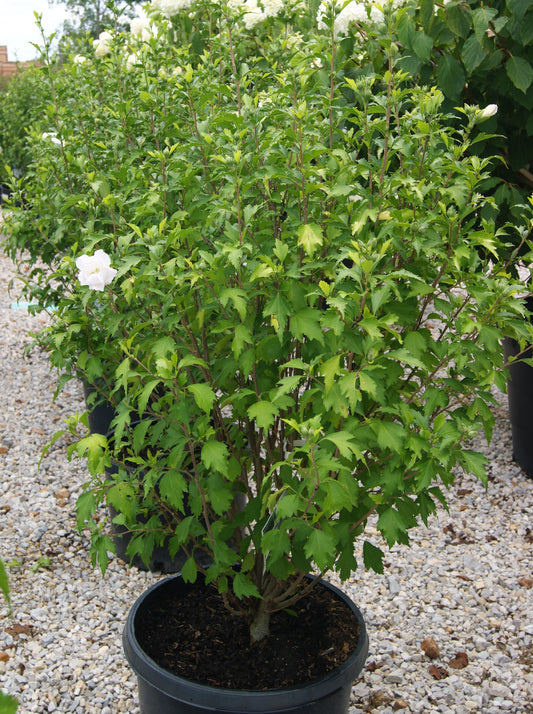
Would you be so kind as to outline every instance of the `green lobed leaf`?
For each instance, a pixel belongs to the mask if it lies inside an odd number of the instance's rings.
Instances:
[[[250,419],[255,420],[259,428],[268,429],[274,424],[275,417],[279,415],[279,408],[275,405],[265,400],[260,400],[253,404],[248,408],[247,412]]]
[[[325,570],[331,567],[335,558],[336,548],[336,540],[333,536],[318,528],[313,528],[304,548],[306,556],[314,561],[320,570]]]
[[[241,599],[245,597],[261,597],[258,589],[244,573],[238,571],[233,580],[233,590],[237,598]]]
[[[383,574],[384,570],[383,560],[384,554],[382,550],[374,545],[370,542],[365,540],[363,546],[363,555],[365,567],[372,570],[377,573]]]
[[[209,385],[198,383],[196,384],[192,384],[187,386],[188,391],[192,393],[196,403],[202,411],[208,414],[210,413],[216,398],[215,393]]]
[[[381,532],[389,547],[397,543],[408,544],[407,525],[403,516],[400,512],[392,507],[388,507],[380,513],[377,523],[377,529]]]
[[[323,245],[323,239],[322,230],[320,226],[316,224],[305,224],[300,226],[297,233],[298,235],[298,245],[301,246],[306,254],[312,257],[316,250]]]

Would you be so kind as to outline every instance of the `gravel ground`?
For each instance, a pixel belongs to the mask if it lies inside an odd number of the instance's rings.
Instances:
[[[385,576],[360,571],[343,587],[363,610],[369,631],[370,650],[365,673],[354,686],[350,714],[404,712],[462,714],[467,712],[532,714],[533,710],[533,484],[513,462],[505,396],[501,396],[493,442],[476,444],[491,460],[489,492],[472,477],[461,475],[449,495],[449,513],[441,509],[428,528],[421,526],[412,532],[412,548],[397,547],[388,556]],[[44,325],[43,317],[31,317],[23,307],[13,305],[18,294],[7,290],[13,267],[3,254],[0,259],[0,555],[8,565],[13,601],[13,617],[0,602],[0,688],[20,698],[19,714],[54,712],[88,714],[138,713],[136,682],[122,654],[121,635],[126,613],[137,596],[160,576],[128,568],[114,558],[104,579],[90,565],[86,534],[76,532],[75,503],[87,473],[83,460],[67,461],[63,443],[56,443],[38,467],[41,449],[70,412],[84,409],[81,387],[73,381],[52,404],[55,382],[44,356],[33,350],[27,357],[24,349],[32,342],[27,333]],[[432,637],[436,656],[433,660],[422,650],[422,642]]]

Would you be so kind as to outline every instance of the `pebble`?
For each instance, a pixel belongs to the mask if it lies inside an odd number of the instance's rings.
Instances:
[[[440,507],[427,523],[411,530],[411,548],[395,546],[385,554],[385,577],[359,568],[342,588],[358,604],[366,620],[370,643],[367,666],[352,689],[349,714],[409,712],[413,714],[464,714],[468,712],[526,714],[533,712],[533,600],[527,579],[533,577],[533,484],[512,461],[511,437],[505,396],[495,392],[495,429],[490,447],[479,437],[471,447],[484,451],[490,461],[488,491],[474,477],[458,474],[456,484],[446,491],[450,512]],[[0,512],[1,556],[8,565],[14,615],[10,618],[4,601],[0,599],[0,652],[8,652],[8,660],[0,663],[1,689],[19,698],[18,714],[139,714],[136,678],[123,656],[121,637],[126,615],[137,596],[162,576],[129,568],[113,557],[105,578],[89,564],[87,533],[77,533],[75,502],[88,475],[84,460],[67,461],[65,445],[56,441],[38,468],[41,451],[68,414],[85,410],[81,385],[70,381],[54,403],[52,399],[56,384],[45,357],[35,349],[24,355],[32,339],[27,334],[46,325],[46,318],[10,308],[17,295],[7,293],[13,265],[0,254],[0,383],[2,387],[2,412],[0,416]],[[433,661],[421,650],[421,641],[432,636],[441,651]],[[448,664],[460,651],[468,655],[468,664],[462,669],[449,669]],[[449,670],[447,678],[434,680],[427,669],[432,664]],[[370,519],[366,537],[379,542],[374,520]],[[36,568],[40,558],[49,558],[49,566]],[[362,545],[357,545],[356,556],[362,565]],[[25,628],[18,635],[15,625]]]

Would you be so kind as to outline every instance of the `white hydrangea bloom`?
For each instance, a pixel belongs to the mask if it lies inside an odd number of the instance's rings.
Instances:
[[[74,64],[79,65],[80,65],[84,64],[87,60],[87,58],[85,56],[81,55],[77,54],[79,55],[74,56],[73,60]]]
[[[98,39],[93,41],[93,45],[96,57],[102,58],[111,52],[111,43],[113,38],[110,32],[105,31],[100,34]]]

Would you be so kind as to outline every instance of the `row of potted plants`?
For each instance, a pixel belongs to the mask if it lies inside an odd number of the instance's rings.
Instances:
[[[126,556],[149,563],[157,547],[180,559],[180,577],[159,583],[133,606],[125,631],[125,651],[137,675],[143,714],[213,710],[229,712],[347,712],[351,683],[363,667],[369,642],[361,613],[341,592],[323,583],[329,572],[346,581],[360,565],[383,573],[383,545],[364,535],[368,522],[374,523],[386,546],[409,543],[409,530],[432,515],[461,468],[485,480],[485,458],[468,447],[479,429],[491,438],[493,387],[506,388],[502,337],[513,337],[523,348],[532,336],[514,267],[520,255],[530,251],[531,204],[522,206],[523,227],[497,225],[482,187],[490,176],[491,159],[476,155],[476,147],[490,138],[481,130],[498,108],[467,105],[447,114],[444,95],[437,87],[417,86],[399,64],[398,29],[410,16],[410,6],[385,5],[377,16],[366,6],[348,22],[345,39],[338,35],[340,5],[296,2],[178,2],[156,2],[129,37],[109,32],[98,40],[94,57],[76,57],[59,71],[45,64],[52,99],[43,124],[33,126],[34,159],[7,222],[9,249],[20,261],[29,297],[51,313],[50,325],[36,338],[64,380],[75,377],[86,382],[89,406],[108,408],[108,426],[86,432],[87,414],[71,417],[69,454],[87,458],[90,476],[78,501],[78,524],[90,532],[92,558],[104,571],[114,547],[108,521],[131,534]],[[294,651],[309,674],[292,673]],[[227,642],[229,627],[238,644],[212,649],[217,642]],[[355,544],[362,541],[363,563],[356,559]],[[305,639],[285,642],[282,633]],[[306,625],[316,634],[305,640]]]

